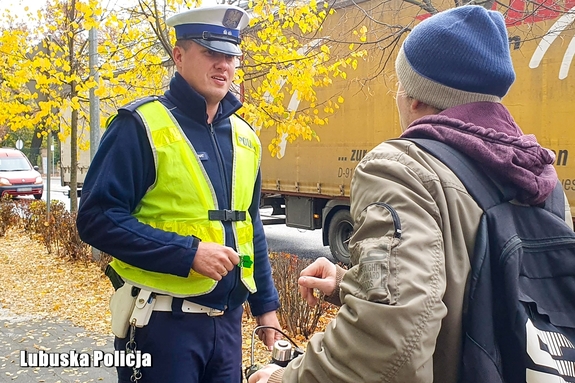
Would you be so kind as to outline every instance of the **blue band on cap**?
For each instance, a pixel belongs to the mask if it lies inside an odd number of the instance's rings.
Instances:
[[[203,32],[234,36],[234,37],[239,38],[239,30],[235,29],[230,29],[215,25],[209,24],[182,24],[174,27],[177,39],[182,39],[189,38],[189,36],[195,36],[202,35]]]

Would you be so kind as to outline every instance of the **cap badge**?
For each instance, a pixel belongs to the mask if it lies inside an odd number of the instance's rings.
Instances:
[[[229,9],[225,11],[224,17],[222,23],[224,27],[229,28],[233,28],[233,29],[237,28],[238,25],[244,14],[242,11],[234,9]]]

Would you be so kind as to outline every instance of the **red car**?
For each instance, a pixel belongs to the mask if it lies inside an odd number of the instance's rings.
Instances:
[[[37,171],[38,167],[33,167],[27,157],[19,150],[8,148],[0,148],[0,195],[3,196],[7,194],[13,196],[33,195],[35,199],[41,199],[43,192],[43,180],[41,174]]]

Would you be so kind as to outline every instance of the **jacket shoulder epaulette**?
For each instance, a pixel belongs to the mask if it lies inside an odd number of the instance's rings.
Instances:
[[[118,109],[118,112],[126,111],[131,113],[135,112],[137,108],[149,102],[155,101],[159,99],[158,96],[148,96],[138,99],[137,99],[123,106]]]
[[[125,113],[135,116],[137,120],[141,122],[141,118],[135,113],[137,108],[145,104],[159,99],[157,96],[147,96],[133,101],[119,108],[118,109],[117,113],[112,115],[107,119],[106,124],[107,128],[120,114]]]

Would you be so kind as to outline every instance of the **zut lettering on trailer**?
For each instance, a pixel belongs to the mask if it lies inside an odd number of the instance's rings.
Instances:
[[[356,161],[358,162],[367,154],[368,150],[364,149],[361,149],[357,150],[352,150],[352,152],[350,160],[352,161]]]

